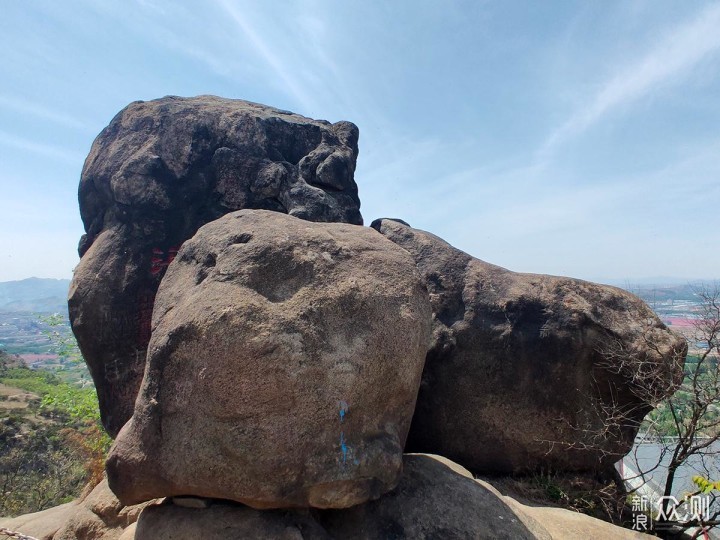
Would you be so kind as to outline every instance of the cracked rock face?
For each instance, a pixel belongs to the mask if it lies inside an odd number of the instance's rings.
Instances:
[[[358,127],[343,121],[332,124],[245,101],[202,96],[194,98],[169,97],[147,102],[134,102],[120,112],[95,140],[83,170],[79,192],[81,214],[86,232],[80,243],[81,260],[75,272],[69,299],[71,324],[97,387],[103,423],[113,437],[130,417],[144,369],[154,298],[161,279],[182,243],[205,224],[240,208],[268,209],[311,221],[363,224],[354,173],[358,149]]]
[[[659,399],[672,393],[682,380],[682,367],[687,347],[685,340],[671,332],[640,298],[619,289],[574,279],[544,275],[516,273],[472,257],[435,236],[393,219],[374,220],[372,227],[412,254],[429,292],[433,310],[433,339],[427,358],[406,451],[442,454],[479,473],[520,473],[545,468],[569,471],[597,470],[611,465],[630,450],[642,419]]]
[[[119,434],[106,464],[111,488],[125,505],[162,496],[188,495],[234,500],[259,509],[300,507],[343,508],[374,499],[396,487],[402,468],[402,453],[413,412],[431,329],[430,301],[410,255],[372,229],[345,224],[312,223],[271,211],[243,210],[225,216],[201,228],[194,237],[185,242],[161,283],[156,301],[146,369],[133,416]]]

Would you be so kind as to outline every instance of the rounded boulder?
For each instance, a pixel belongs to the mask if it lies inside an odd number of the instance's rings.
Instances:
[[[156,301],[146,369],[133,416],[119,434],[107,464],[110,486],[126,505],[163,496],[187,495],[234,500],[259,509],[297,507],[344,508],[376,498],[396,487],[402,468],[402,453],[412,417],[431,330],[431,306],[411,255],[372,229],[348,224],[314,223],[270,211],[242,209],[204,226],[184,245],[162,281]]]

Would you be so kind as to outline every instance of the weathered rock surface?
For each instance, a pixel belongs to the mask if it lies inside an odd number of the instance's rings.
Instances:
[[[119,540],[126,529],[136,521],[145,504],[127,507],[123,506],[109,489],[107,481],[105,479],[83,498],[40,512],[10,519],[0,520],[0,526],[43,540]]]
[[[120,538],[126,528],[137,521],[139,515],[146,504],[126,506],[121,503],[109,488],[107,480],[103,480],[78,504],[76,509],[53,537],[53,540],[74,540],[80,538],[86,540],[115,540]]]
[[[34,537],[40,540],[52,540],[54,536],[58,531],[77,510],[77,502],[70,502],[43,511],[27,514],[12,518],[0,518],[0,526],[5,527],[10,530],[21,532],[26,535]]]
[[[490,490],[431,456],[407,455],[404,460],[404,472],[400,483],[395,490],[376,501],[344,510],[323,512],[319,517],[324,527],[331,533],[331,537],[349,540],[370,540],[384,538],[411,539],[468,539],[472,538],[515,539],[550,538],[532,534],[515,513]]]
[[[311,515],[308,511],[298,510],[271,510],[259,511],[246,506],[218,503],[206,509],[190,509],[168,504],[150,506],[141,515],[136,525],[134,540],[195,540],[200,538],[208,540],[243,539],[314,540],[331,540],[332,538]]]
[[[317,507],[343,508],[376,498],[395,487],[401,471],[401,457],[413,410],[430,336],[431,316],[429,299],[410,255],[372,229],[344,224],[313,223],[271,211],[241,210],[206,225],[182,247],[163,280],[157,296],[146,372],[133,416],[119,434],[106,465],[111,486],[122,502],[131,504],[161,496],[188,495],[235,500],[257,508]]]
[[[635,531],[626,529],[591,517],[580,513],[561,508],[549,507],[542,507],[523,505],[504,495],[502,498],[535,535],[540,533],[534,524],[541,524],[543,535],[537,538],[544,538],[546,533],[553,540],[583,539],[604,540],[648,540],[648,535]]]
[[[509,496],[501,494],[494,486],[482,480],[476,479],[476,482],[493,493],[502,501],[507,504],[536,538],[559,540],[577,539],[582,540],[588,539],[599,540],[640,540],[647,539],[648,535],[635,531],[623,528],[578,512],[556,507],[529,505],[521,503]]]
[[[169,504],[148,507],[141,515],[136,528],[136,540],[188,540],[201,537],[209,539],[232,538],[275,538],[315,540],[338,539],[348,540],[405,539],[516,539],[549,538],[540,525],[535,524],[540,536],[531,533],[509,506],[489,489],[458,473],[433,456],[412,455],[404,457],[404,471],[399,484],[395,489],[378,500],[343,510],[309,511],[259,511],[244,507],[219,504],[204,510],[183,509]]]
[[[182,243],[196,232],[199,227],[227,213],[244,208],[269,209],[313,221],[362,224],[354,172],[358,149],[358,128],[347,121],[330,124],[250,102],[205,96],[193,98],[168,97],[152,101],[132,103],[120,112],[96,139],[84,166],[79,192],[81,214],[86,232],[80,243],[81,260],[74,274],[69,301],[71,324],[96,384],[104,425],[113,436],[130,417],[143,373],[154,296],[166,268]]]
[[[565,470],[592,470],[609,466],[630,450],[640,422],[650,409],[649,401],[671,393],[681,379],[686,342],[668,330],[640,299],[619,289],[567,278],[511,272],[472,257],[435,236],[394,220],[382,219],[371,226],[412,254],[429,290],[433,309],[433,343],[428,353],[416,410],[406,451],[443,454],[477,472],[492,473],[522,472],[547,467]]]

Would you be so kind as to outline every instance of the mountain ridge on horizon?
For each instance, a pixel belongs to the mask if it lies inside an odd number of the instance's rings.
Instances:
[[[612,278],[592,280],[597,282],[615,286],[622,288],[640,288],[657,287],[680,286],[690,286],[698,284],[720,282],[720,278],[683,278],[668,276],[658,276],[656,277],[632,278],[616,279]]]
[[[20,280],[0,281],[0,312],[12,312],[67,313],[67,296],[70,283],[70,279],[44,278],[31,277]]]

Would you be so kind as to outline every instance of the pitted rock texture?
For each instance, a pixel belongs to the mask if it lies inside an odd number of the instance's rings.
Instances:
[[[358,130],[352,123],[343,121],[332,124],[245,101],[203,96],[192,98],[168,97],[147,102],[134,102],[120,112],[96,139],[84,165],[79,189],[80,211],[86,232],[80,243],[81,260],[75,272],[69,299],[71,324],[98,390],[103,423],[113,437],[130,417],[143,372],[154,298],[163,273],[181,245],[201,226],[230,212],[245,208],[268,209],[312,221],[363,224],[354,173],[358,150]]]
[[[552,468],[570,471],[598,470],[610,466],[630,450],[642,419],[659,399],[672,393],[680,383],[687,345],[684,340],[670,331],[639,298],[619,289],[569,278],[516,273],[474,258],[433,235],[396,220],[376,220],[371,226],[412,254],[428,288],[433,308],[433,342],[427,357],[417,406],[406,451],[437,453],[448,457],[478,473],[517,473]]]
[[[427,292],[408,253],[372,229],[353,225],[312,223],[271,211],[240,210],[206,225],[182,247],[163,280],[155,304],[147,367],[133,417],[120,431],[107,463],[110,486],[125,505],[163,496],[188,495],[235,500],[256,508],[320,507],[343,508],[374,499],[395,487],[401,471],[402,451],[412,417],[431,330],[431,310]]]
[[[525,516],[513,509],[491,490],[456,472],[433,456],[404,456],[404,472],[397,488],[375,501],[345,509],[308,512],[304,510],[260,511],[245,507],[219,503],[202,510],[185,509],[169,504],[148,507],[139,517],[135,540],[191,540],[197,538],[216,540],[232,538],[274,538],[292,540],[367,540],[392,539],[401,540],[462,539],[551,539],[538,524],[532,533],[524,523]]]

